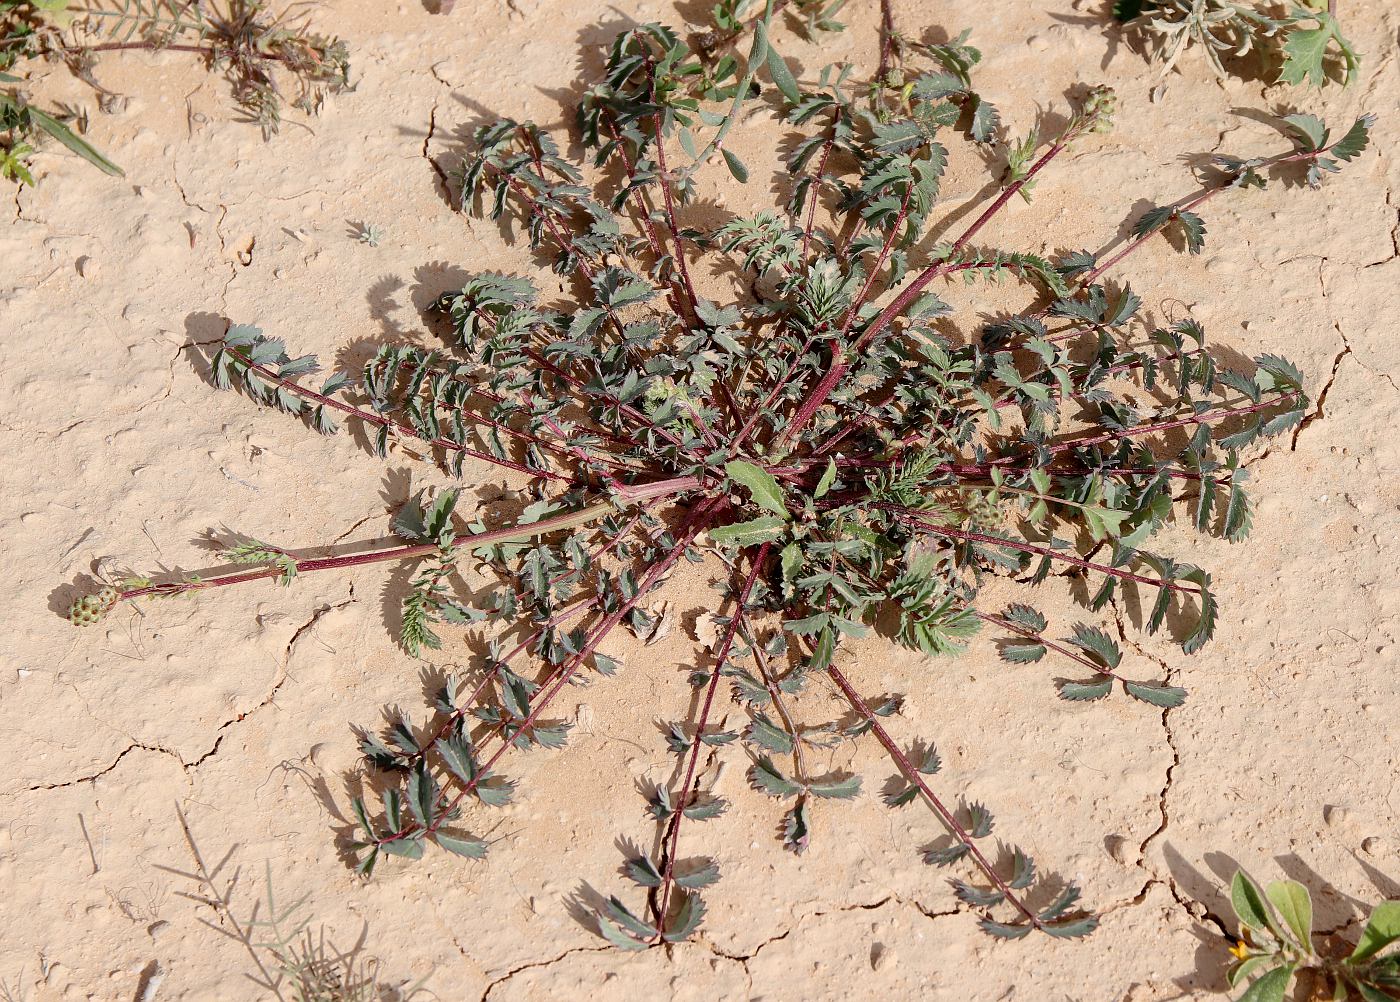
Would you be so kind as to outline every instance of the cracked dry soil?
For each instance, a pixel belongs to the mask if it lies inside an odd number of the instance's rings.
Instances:
[[[1035,251],[1104,246],[1123,231],[1137,201],[1167,202],[1192,188],[1182,154],[1272,152],[1279,138],[1252,113],[1308,110],[1340,123],[1363,110],[1381,112],[1374,151],[1316,193],[1281,185],[1212,201],[1206,252],[1188,258],[1155,241],[1125,271],[1153,321],[1194,315],[1226,354],[1282,353],[1307,371],[1316,409],[1289,440],[1249,455],[1257,509],[1252,539],[1237,546],[1180,533],[1178,555],[1213,570],[1223,606],[1218,639],[1194,659],[1140,631],[1142,609],[1128,595],[1096,619],[1192,696],[1175,712],[1119,700],[1084,708],[1056,700],[1048,671],[999,663],[989,636],[960,661],[927,664],[877,643],[859,649],[850,668],[864,689],[909,694],[898,735],[938,740],[945,781],[992,805],[1001,834],[1082,887],[1104,924],[1087,943],[991,943],[915,851],[937,834],[930,817],[885,810],[873,796],[817,814],[812,850],[798,860],[778,848],[773,812],[732,767],[715,780],[736,807],[695,839],[723,868],[699,942],[635,957],[606,947],[575,920],[580,904],[621,889],[615,838],[650,838],[634,784],[663,775],[667,760],[652,721],[681,714],[692,641],[679,629],[612,680],[573,694],[595,722],[563,752],[516,759],[521,802],[479,822],[494,851],[482,865],[436,855],[356,881],[339,851],[355,760],[351,723],[375,726],[385,705],[422,706],[421,669],[395,651],[388,631],[404,578],[385,568],[123,610],[94,632],[76,632],[57,615],[74,580],[108,566],[199,569],[211,563],[207,534],[231,529],[287,545],[326,545],[377,535],[393,505],[442,477],[402,454],[381,465],[350,435],[324,440],[282,416],[209,387],[202,349],[228,320],[256,323],[303,351],[353,366],[386,338],[427,338],[420,310],[473,269],[542,273],[497,227],[454,215],[443,190],[464,131],[506,113],[564,130],[576,76],[625,18],[681,20],[670,0],[625,0],[606,6],[550,0],[484,0],[441,16],[407,2],[386,22],[380,4],[332,0],[315,17],[350,43],[360,84],[267,145],[234,115],[221,83],[174,55],[103,58],[97,78],[132,101],[119,116],[93,115],[93,140],[128,170],[124,182],[100,176],[69,156],[46,155],[40,188],[16,192],[14,218],[0,233],[0,436],[4,437],[5,643],[0,676],[0,982],[29,1000],[134,999],[157,961],[160,1001],[258,999],[249,961],[170,869],[189,868],[177,807],[208,858],[234,853],[245,914],[259,895],[265,866],[286,901],[304,894],[334,942],[366,941],[391,981],[424,977],[440,999],[642,998],[1137,1001],[1217,998],[1224,986],[1227,879],[1236,864],[1310,885],[1320,927],[1348,934],[1371,901],[1400,893],[1395,748],[1400,483],[1395,425],[1400,368],[1396,186],[1397,14],[1387,3],[1355,3],[1349,26],[1367,59],[1359,87],[1321,94],[1214,80],[1192,59],[1153,104],[1153,71],[1102,28],[1099,2],[982,4],[900,4],[906,29],[971,27],[986,56],[978,80],[1017,135],[1075,84],[1108,82],[1122,95],[1116,131],[1077,150],[992,235],[999,244]],[[701,198],[737,214],[771,206],[779,126],[760,115],[734,141],[755,179],[744,189],[702,175]],[[836,59],[874,64],[874,5],[850,4],[849,29],[822,48],[784,41],[805,73]],[[1036,600],[1057,624],[1088,618],[1071,577],[1052,579]],[[954,211],[987,182],[977,157],[963,152],[943,186]],[[709,570],[677,578],[670,596],[681,613],[710,605]],[[38,88],[43,98],[93,104],[92,92],[52,66]],[[892,769],[865,747],[836,754],[876,790]],[[348,235],[356,221],[385,230],[377,249]],[[467,486],[494,490],[500,478],[468,468]],[[1000,581],[985,598],[992,605],[1023,593]],[[441,660],[464,663],[473,651],[458,643]],[[704,275],[718,299],[729,278]]]

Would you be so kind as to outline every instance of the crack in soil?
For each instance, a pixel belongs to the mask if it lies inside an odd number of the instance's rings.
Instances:
[[[1151,888],[1155,885],[1163,886],[1193,923],[1208,922],[1214,925],[1222,937],[1230,936],[1224,921],[1195,899],[1183,894],[1170,873],[1164,877],[1149,864],[1148,848],[1166,833],[1170,823],[1168,801],[1181,757],[1169,716],[1171,709],[1162,709],[1161,714],[1162,729],[1173,760],[1166,768],[1163,785],[1158,796],[1159,824],[1140,844],[1135,865],[1149,876],[1133,898],[1107,906],[1097,913],[1101,916],[1122,909],[1139,906],[1144,903]],[[1167,661],[1143,649],[1126,631],[1121,612],[1115,600],[1109,600],[1121,642],[1139,656],[1157,664],[1162,671],[1166,684],[1174,684],[1179,670],[1171,668]]]
[[[1319,391],[1315,401],[1315,405],[1309,413],[1303,417],[1292,433],[1290,444],[1290,451],[1296,451],[1300,434],[1314,422],[1325,417],[1324,409],[1327,397],[1335,382],[1343,359],[1352,354],[1352,350],[1341,328],[1334,321],[1334,328],[1341,337],[1344,348],[1334,357],[1329,378]]]
[[[428,162],[437,178],[438,183],[441,187],[441,193],[443,197],[450,198],[450,189],[447,174],[434,158],[430,155],[429,148],[436,132],[436,116],[439,104],[436,98],[430,110],[428,129],[421,148],[421,156]],[[433,77],[440,80],[437,76],[434,68]]]
[[[491,993],[498,987],[524,971],[549,967],[557,964],[574,954],[583,953],[600,953],[615,950],[613,946],[594,946],[590,947],[575,947],[565,951],[552,959],[527,963],[512,969],[503,975],[491,981],[487,986],[480,997],[480,1002],[486,1002]]]
[[[265,698],[255,706],[220,724],[214,731],[216,737],[210,749],[192,762],[186,762],[174,749],[134,741],[119,753],[107,766],[91,774],[56,783],[38,784],[0,796],[16,796],[22,793],[47,791],[74,786],[86,782],[93,782],[116,769],[128,755],[138,750],[168,755],[176,759],[185,773],[197,768],[217,753],[229,728],[247,719],[273,702],[278,693],[290,677],[289,668],[292,652],[301,638],[317,624],[324,615],[355,603],[356,599],[350,598],[338,603],[322,606],[314,611],[309,619],[296,630],[286,646],[280,675]]]

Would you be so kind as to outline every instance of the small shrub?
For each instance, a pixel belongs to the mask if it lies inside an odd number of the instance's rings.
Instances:
[[[330,433],[358,421],[380,456],[408,447],[461,474],[467,459],[515,473],[530,491],[519,517],[489,527],[449,490],[411,500],[391,523],[399,544],[326,558],[250,539],[227,554],[242,569],[195,578],[129,579],[75,605],[75,623],[100,618],[121,600],[178,595],[383,561],[414,561],[417,570],[402,610],[401,646],[415,657],[439,647],[443,628],[490,629],[489,653],[471,673],[448,678],[424,721],[397,716],[385,734],[362,734],[367,764],[388,775],[380,809],[357,799],[359,870],[368,876],[384,858],[418,859],[429,844],[477,860],[490,846],[470,833],[477,814],[516,797],[516,784],[500,771],[508,752],[563,747],[570,726],[551,715],[569,686],[619,669],[603,645],[618,628],[653,635],[652,597],[683,560],[728,568],[714,642],[695,658],[696,716],[665,728],[676,773],[646,795],[661,848],[625,860],[641,906],[613,897],[597,918],[602,936],[628,950],[690,937],[719,864],[683,852],[681,831],[725,814],[727,803],[700,785],[709,756],[747,757],[751,784],[781,806],[783,845],[802,854],[826,826],[831,803],[861,795],[863,777],[815,769],[813,751],[873,736],[899,773],[883,799],[894,809],[922,802],[940,827],[922,858],[956,873],[952,888],[995,937],[1084,936],[1096,926],[1072,883],[1052,892],[1021,849],[991,847],[992,812],[937,792],[943,765],[928,735],[898,734],[899,695],[860,693],[848,674],[849,641],[877,633],[929,657],[956,657],[983,626],[997,631],[1007,661],[1028,665],[1055,653],[1074,668],[1059,697],[1088,704],[1120,691],[1152,713],[1179,705],[1187,693],[1125,658],[1117,640],[1096,624],[1054,627],[1029,604],[983,609],[978,592],[989,576],[1017,576],[1032,589],[1058,568],[1088,581],[1087,606],[1144,601],[1147,633],[1173,626],[1187,655],[1208,643],[1218,618],[1211,574],[1153,545],[1169,521],[1239,542],[1252,526],[1242,450],[1297,425],[1309,406],[1299,370],[1271,353],[1243,371],[1219,365],[1193,319],[1158,328],[1142,317],[1140,296],[1104,275],[1163,232],[1198,254],[1207,235],[1198,209],[1221,192],[1263,186],[1271,171],[1306,170],[1314,182],[1366,148],[1369,117],[1334,139],[1316,118],[1292,119],[1293,148],[1267,158],[1218,157],[1198,194],[1147,212],[1116,254],[1070,251],[1055,257],[982,243],[1008,201],[1028,197],[1055,158],[1110,127],[1113,94],[1092,89],[1055,135],[1011,138],[970,77],[981,56],[964,34],[943,45],[903,38],[885,4],[878,71],[869,85],[834,65],[799,83],[771,43],[771,3],[750,22],[747,58],[722,50],[706,60],[661,25],[637,25],[611,43],[602,80],[584,94],[576,122],[602,180],[595,190],[536,126],[507,120],[479,128],[459,175],[462,204],[497,219],[512,212],[576,299],[547,305],[530,279],[482,272],[436,305],[454,331],[445,349],[387,344],[360,373],[307,383],[318,364],[250,325],[231,326],[214,362],[214,378]],[[799,135],[789,156],[787,204],[703,233],[682,221],[700,167],[720,158],[738,183],[749,171],[724,141],[756,99],[779,103]],[[955,235],[936,216],[951,132],[1008,161],[999,193]],[[736,298],[719,304],[699,295],[690,257],[709,263],[729,257],[747,273]],[[1014,281],[1030,305],[979,326],[953,322],[977,311],[980,284]],[[456,570],[464,557],[489,563],[500,584],[467,600]],[[717,728],[715,707],[727,690],[748,720],[740,729]],[[816,678],[828,679],[850,710],[830,720]]]
[[[1291,880],[1274,881],[1262,889],[1244,871],[1237,871],[1231,884],[1231,903],[1242,933],[1231,950],[1236,959],[1227,975],[1231,989],[1248,984],[1238,1002],[1282,1002],[1297,972],[1310,971],[1334,987],[1333,999],[1343,1002],[1354,993],[1365,1002],[1391,1002],[1400,996],[1400,952],[1382,953],[1400,939],[1400,901],[1384,901],[1373,909],[1357,943],[1349,955],[1338,958],[1320,955],[1313,944],[1313,909],[1310,893],[1304,885]]]
[[[292,106],[311,114],[318,110],[327,95],[349,87],[348,50],[343,42],[308,31],[305,15],[290,8],[274,12],[266,0],[0,0],[0,84],[15,85],[0,96],[0,129],[9,134],[0,149],[0,177],[32,185],[31,160],[41,137],[50,136],[106,173],[120,176],[123,172],[64,123],[65,115],[40,109],[29,103],[21,89],[25,79],[8,72],[30,59],[61,60],[106,101],[116,97],[93,78],[99,53],[129,50],[160,50],[192,54],[229,81],[235,102],[268,138],[279,130],[285,98],[278,78],[291,78],[298,88]]]

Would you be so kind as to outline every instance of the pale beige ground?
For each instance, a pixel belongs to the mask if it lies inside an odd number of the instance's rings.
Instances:
[[[1278,186],[1214,202],[1206,253],[1190,259],[1154,242],[1126,271],[1154,317],[1196,315],[1232,351],[1283,353],[1305,367],[1319,410],[1296,436],[1253,458],[1258,528],[1245,546],[1183,536],[1182,554],[1215,569],[1225,612],[1217,641],[1194,660],[1151,644],[1192,699],[1169,717],[1120,698],[1088,709],[1055,700],[1048,670],[1006,667],[985,639],[962,661],[925,665],[880,643],[851,669],[865,690],[909,693],[901,734],[937,736],[947,763],[944,779],[997,807],[1002,831],[1083,887],[1105,921],[1090,942],[991,943],[913,851],[935,833],[928,816],[890,813],[872,797],[820,813],[813,851],[796,861],[772,837],[777,814],[730,769],[719,783],[737,809],[703,833],[726,872],[698,943],[638,957],[605,948],[570,912],[576,897],[621,890],[615,837],[650,838],[633,780],[663,777],[666,760],[653,721],[683,713],[691,643],[683,627],[612,681],[573,695],[593,718],[564,754],[537,754],[512,765],[527,794],[486,829],[499,842],[485,865],[432,854],[417,866],[390,863],[367,885],[352,876],[337,850],[354,754],[350,723],[376,724],[386,703],[421,712],[419,668],[394,649],[383,604],[403,583],[382,567],[119,612],[102,628],[78,633],[55,613],[96,565],[196,569],[212,563],[205,534],[227,528],[294,546],[377,538],[409,487],[442,479],[401,456],[381,465],[347,434],[331,440],[206,382],[202,348],[231,320],[257,323],[303,350],[359,362],[374,343],[421,331],[420,308],[471,269],[535,269],[526,251],[444,205],[432,160],[450,165],[461,130],[491,115],[529,116],[562,130],[579,71],[626,18],[681,20],[669,1],[461,0],[451,15],[344,0],[318,16],[352,45],[359,88],[268,145],[233,116],[224,85],[175,56],[105,59],[99,77],[132,100],[123,114],[93,117],[93,139],[128,170],[125,182],[104,178],[70,157],[45,156],[40,188],[19,192],[0,238],[0,430],[3,440],[4,638],[0,666],[0,979],[24,999],[134,999],[158,963],[160,1001],[256,999],[243,951],[201,923],[214,917],[167,868],[188,868],[177,808],[211,859],[236,846],[248,908],[267,868],[284,896],[305,895],[338,942],[365,935],[394,981],[427,975],[437,998],[1099,1000],[1198,999],[1222,990],[1221,887],[1236,863],[1312,886],[1322,928],[1354,922],[1363,903],[1400,892],[1396,802],[1397,538],[1397,210],[1395,10],[1388,2],[1346,3],[1350,30],[1368,56],[1360,86],[1322,95],[1210,79],[1195,61],[1151,104],[1152,70],[1102,28],[1099,2],[898,3],[905,29],[973,27],[988,58],[979,80],[1017,133],[1081,82],[1109,82],[1123,94],[1118,130],[1081,147],[988,237],[1025,250],[1106,246],[1142,206],[1191,191],[1183,154],[1276,152],[1281,142],[1259,115],[1302,106],[1344,126],[1363,108],[1382,114],[1374,151],[1319,193]],[[711,187],[736,212],[771,204],[778,125],[760,112],[737,143],[755,171],[747,190]],[[848,31],[819,52],[789,40],[782,47],[811,74],[825,60],[874,61],[871,4],[853,0]],[[987,179],[966,155],[944,189],[957,209]],[[91,93],[54,68],[42,92],[94,104]],[[875,790],[891,770],[868,748],[853,761]],[[376,222],[387,235],[376,250],[349,237],[350,221]],[[676,598],[687,613],[711,601],[701,573]],[[1066,622],[1067,593],[1043,599]]]

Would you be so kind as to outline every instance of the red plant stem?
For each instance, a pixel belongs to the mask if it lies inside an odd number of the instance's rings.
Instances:
[[[784,375],[775,384],[758,407],[754,409],[753,413],[735,438],[729,450],[730,455],[735,455],[784,388],[788,385],[795,374],[798,363],[817,339],[815,335],[811,335],[798,350]]]
[[[1048,446],[1047,451],[1053,454],[1073,448],[1096,445],[1105,442],[1207,423],[1261,411],[1298,396],[1298,391],[1290,391],[1274,398],[1244,407],[1226,407],[1181,419],[1149,425],[1141,425],[1119,431],[1110,431],[1090,438],[1069,440]]]
[[[661,117],[659,111],[652,117],[659,181],[662,191],[667,222],[675,248],[675,258],[684,290],[683,304],[685,321],[696,328],[700,325],[696,311],[698,299],[688,269],[683,240],[677,220],[665,154]]]
[[[1193,210],[1217,194],[1232,188],[1234,184],[1220,184],[1206,190],[1175,209],[1173,213],[1155,227],[1132,240],[1127,246],[1078,280],[1080,286],[1085,289],[1099,276],[1120,262],[1153,236],[1160,232],[1176,218],[1180,212]],[[1264,159],[1255,166],[1256,170],[1283,163],[1313,160],[1330,151],[1331,145],[1322,149],[1313,151],[1300,151],[1278,155]]]
[[[546,630],[559,625],[579,614],[597,606],[599,595],[574,601],[548,618],[513,648],[499,659],[500,664],[507,665],[541,638]],[[468,698],[450,714],[430,739],[420,745],[420,752],[409,757],[412,762],[424,756],[448,733],[456,722],[468,714],[494,680],[494,673],[488,672]],[[589,555],[591,562],[601,560],[626,538],[643,515],[638,511],[613,538]],[[551,578],[548,583],[552,586],[576,572],[568,571]],[[648,504],[643,506],[643,512],[654,505]],[[517,601],[524,592],[516,592]]]
[[[830,134],[824,143],[814,174],[815,180],[809,192],[806,220],[804,225],[801,260],[805,264],[807,260],[814,224],[816,206],[820,196],[820,183],[835,143],[836,129],[841,116],[839,105],[834,111]]]
[[[916,278],[870,323],[862,334],[848,348],[842,361],[834,364],[797,411],[780,437],[780,441],[791,442],[821,407],[850,368],[853,359],[913,301],[933,279],[954,268],[945,259],[928,267]],[[1027,171],[1025,176],[1009,185],[957,239],[950,249],[948,257],[954,256],[1014,196],[1046,165],[1067,146],[1074,136],[1067,134],[1054,143]]]
[[[617,507],[609,502],[599,502],[584,508],[532,522],[455,538],[452,548],[474,548],[522,538],[531,538],[562,529],[575,527],[604,516]],[[295,560],[297,574],[345,568],[380,562],[403,560],[435,554],[442,548],[436,543],[420,543],[331,557],[305,558]],[[125,590],[118,594],[118,601],[150,595],[168,596],[283,576],[280,567],[270,567],[211,578],[151,585]],[[696,477],[684,477],[631,487],[619,484],[617,489],[626,504],[681,494],[698,486]]]
[[[921,529],[946,537],[998,546],[1052,558],[1080,568],[1095,571],[1124,580],[1129,580],[1179,593],[1200,594],[1200,589],[1193,586],[1183,586],[1170,581],[1137,574],[1070,555],[1060,551],[1019,540],[1008,539],[931,522],[921,518],[918,511],[901,506],[883,503],[874,503],[873,508],[890,512],[902,521]]]
[[[840,330],[840,338],[844,338],[849,332],[861,307],[865,305],[894,246],[898,241],[901,229],[907,216],[909,205],[914,191],[911,183],[906,188],[901,204],[888,236],[883,243],[875,264],[871,270],[864,285],[848,309]]]
[[[185,52],[206,55],[211,55],[212,49],[195,45],[181,44],[163,44],[152,42],[119,42],[82,46],[80,51],[89,52],[134,50],[150,51],[154,52],[167,51]],[[281,56],[269,56],[279,61],[283,61]]]
[[[1182,419],[1109,432],[1091,438],[1073,439],[1047,446],[1047,451],[1053,454],[1076,448],[1204,423],[1209,423],[1262,410],[1298,396],[1297,391],[1291,391],[1246,407],[1228,407]],[[993,467],[1005,467],[1024,456],[1007,456],[982,464],[963,464],[943,463],[934,467],[934,471],[967,474],[985,473]],[[888,466],[892,460],[888,458],[843,458],[835,460],[838,466],[863,468]],[[822,463],[818,457],[809,457],[790,467],[771,467],[768,472],[778,475],[805,470]],[[1127,475],[1155,475],[1156,471],[1120,468],[1104,472],[1121,473]],[[1200,475],[1181,471],[1168,471],[1168,475],[1176,479],[1200,480]],[[900,443],[909,446],[921,433],[912,433]]]
[[[533,348],[523,348],[522,352],[542,368],[546,369],[585,396],[604,401],[643,426],[651,428],[678,448],[685,452],[684,444],[674,435],[631,406],[590,388],[584,383],[547,359]]]
[[[628,195],[634,202],[644,231],[653,254],[658,262],[667,256],[665,245],[657,233],[643,189],[635,186]],[[629,181],[635,181],[636,175],[635,165],[627,151],[625,143],[616,125],[615,116],[609,113],[606,122],[609,133],[617,147]],[[684,287],[676,274],[671,279],[672,290],[669,298],[678,315],[684,315]],[[661,141],[658,134],[657,143]]]
[[[658,235],[642,188],[633,188],[629,195],[636,205],[642,227],[652,251],[658,260],[666,255],[665,246]],[[626,149],[625,143],[616,125],[615,117],[609,112],[606,122],[609,134],[616,145],[622,160],[629,181],[634,181],[636,176],[635,166]]]
[[[1095,662],[1073,650],[998,615],[990,615],[971,610],[978,619],[1026,638],[1032,639],[1049,649],[1084,666],[1097,674],[1106,675],[1126,684],[1127,680],[1118,675],[1115,671]]]
[[[891,0],[880,0],[880,12],[881,16],[880,31],[880,53],[877,80],[880,86],[884,85],[887,75],[891,69],[895,31]]]
[[[537,469],[470,448],[443,437],[427,438],[408,425],[340,401],[309,389],[291,380],[279,376],[267,367],[253,362],[249,356],[233,348],[224,348],[228,353],[260,377],[303,398],[333,409],[367,423],[390,428],[401,434],[448,451],[456,451],[491,464],[526,474],[578,486],[574,478],[547,470]]]
[[[658,942],[664,934],[664,927],[670,904],[681,822],[693,793],[692,789],[699,756],[704,744],[701,739],[708,721],[723,669],[727,662],[744,608],[770,550],[771,543],[763,543],[754,557],[747,577],[737,597],[736,610],[726,627],[720,646],[717,650],[717,660],[709,680],[689,756],[684,780],[680,787],[674,813],[670,819],[665,868],[660,893],[660,903],[657,910]]]
[[[834,664],[826,668],[829,675],[855,710],[868,724],[878,740],[895,761],[901,771],[909,781],[916,785],[944,826],[966,848],[977,865],[1003,895],[1008,902],[1027,919],[1033,928],[1041,928],[1042,924],[1035,914],[1027,908],[980,850],[969,832],[957,820],[955,816],[930,789],[917,769],[890,735],[841,671]]]
[[[749,645],[757,667],[771,699],[789,733],[793,738],[793,759],[797,777],[800,782],[807,783],[808,774],[803,747],[804,742],[799,737],[797,727],[774,677],[747,612],[741,609],[739,613],[744,639]]]
[[[618,609],[598,624],[593,635],[582,650],[555,669],[551,679],[546,681],[529,714],[518,726],[521,732],[528,730],[607,635],[678,561],[704,525],[717,503],[713,499],[698,506],[686,518],[675,546],[659,561],[651,567],[639,585],[637,592]],[[425,835],[431,834],[444,823],[453,810],[489,775],[496,762],[513,746],[513,741],[505,739],[503,734],[501,745],[478,771],[471,781],[461,784],[461,788],[443,808],[436,820],[423,831]],[[402,838],[418,829],[417,823],[410,823],[397,831],[376,840],[376,846]]]

